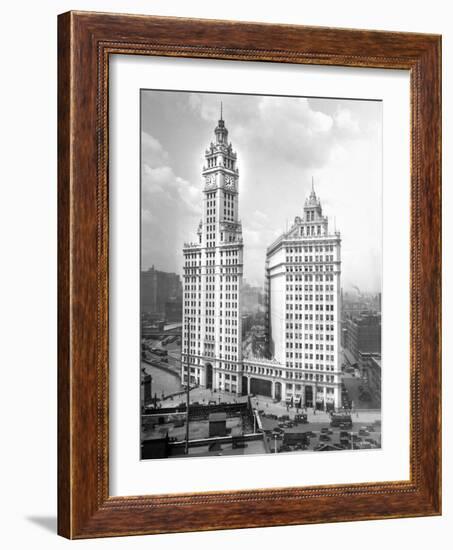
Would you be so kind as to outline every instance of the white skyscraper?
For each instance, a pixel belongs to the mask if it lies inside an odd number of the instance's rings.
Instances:
[[[241,313],[241,291],[243,268],[243,254],[242,227],[238,217],[238,179],[237,156],[228,140],[228,133],[221,113],[215,132],[215,138],[205,153],[205,163],[202,173],[204,182],[203,193],[203,214],[197,231],[198,243],[185,243],[184,250],[182,373],[182,380],[187,381],[187,364],[190,363],[190,383],[235,393],[241,393],[242,347]]]
[[[282,365],[282,397],[303,403],[307,406],[316,406],[324,408],[341,407],[340,323],[341,319],[340,304],[341,240],[339,231],[329,232],[327,217],[323,216],[321,203],[312,186],[312,190],[304,205],[303,217],[296,217],[293,226],[268,247],[266,258],[266,287],[268,322],[269,350],[272,358]]]

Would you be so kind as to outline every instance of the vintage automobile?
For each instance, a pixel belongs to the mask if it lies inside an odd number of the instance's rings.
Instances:
[[[350,414],[340,413],[333,413],[331,416],[331,426],[334,427],[351,428],[352,426],[352,419]]]

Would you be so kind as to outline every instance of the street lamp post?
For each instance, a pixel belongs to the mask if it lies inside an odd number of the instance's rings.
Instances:
[[[277,436],[278,435],[274,434],[274,453],[277,453]]]
[[[351,431],[351,450],[354,450],[354,444],[353,446],[354,440],[353,441],[354,434],[354,433],[355,432]]]

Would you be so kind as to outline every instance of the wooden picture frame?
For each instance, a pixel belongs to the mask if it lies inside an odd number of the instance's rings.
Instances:
[[[59,257],[58,364],[58,533],[69,538],[79,538],[238,528],[437,515],[441,513],[441,128],[441,38],[436,35],[260,24],[254,23],[79,12],[71,12],[58,16],[58,75],[58,253]],[[410,70],[411,119],[410,340],[410,480],[360,484],[127,497],[109,497],[108,441],[109,327],[109,299],[108,112],[109,62],[110,54],[206,58]]]

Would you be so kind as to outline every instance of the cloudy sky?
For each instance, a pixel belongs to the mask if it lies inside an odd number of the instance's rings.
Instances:
[[[332,228],[334,223],[342,236],[342,286],[347,290],[356,285],[363,291],[380,292],[381,280],[381,217],[382,213],[381,162],[381,125],[382,103],[374,101],[258,96],[144,90],[141,95],[142,149],[142,268],[154,267],[182,274],[182,247],[184,242],[194,241],[201,214],[203,180],[201,176],[205,150],[213,139],[222,100],[224,118],[231,142],[238,155],[239,178],[239,212],[243,226],[244,248],[244,277],[252,284],[263,285],[266,247],[288,227],[297,215],[302,215],[304,201],[310,190],[313,176],[316,190]]]

